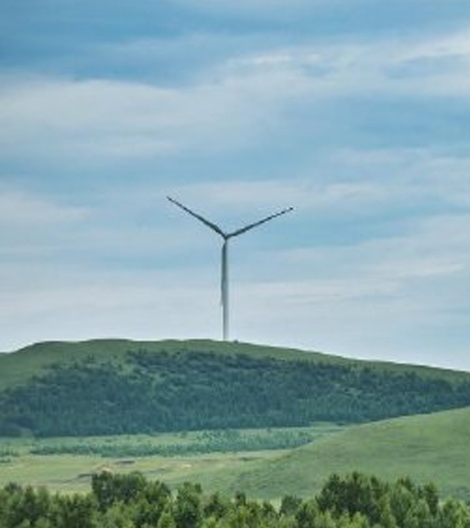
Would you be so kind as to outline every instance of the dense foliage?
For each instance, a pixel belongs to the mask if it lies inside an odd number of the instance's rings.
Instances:
[[[92,476],[92,493],[80,495],[53,495],[43,488],[37,490],[12,484],[0,490],[0,528],[234,528],[470,528],[470,507],[453,499],[441,502],[434,484],[419,486],[406,478],[391,484],[357,473],[341,478],[336,475],[331,476],[317,497],[306,501],[293,496],[285,496],[277,509],[271,503],[250,501],[243,493],[237,493],[232,501],[217,494],[205,496],[200,486],[188,483],[183,484],[174,495],[168,487],[159,482],[149,482],[141,474],[115,475],[103,473]]]
[[[57,366],[41,377],[33,378],[28,384],[7,389],[0,394],[0,435],[14,436],[29,432],[39,436],[76,436],[211,429],[305,426],[318,421],[353,423],[369,421],[404,415],[437,411],[470,405],[470,382],[451,383],[444,379],[420,376],[413,372],[395,373],[375,368],[296,360],[290,361],[256,357],[243,354],[234,355],[185,351],[177,353],[152,353],[140,351],[128,354],[128,362],[122,366],[89,361],[71,366]]]
[[[287,429],[280,430],[267,430],[263,433],[245,434],[238,430],[208,431],[197,434],[197,437],[191,440],[178,443],[172,442],[154,442],[150,440],[133,442],[122,442],[116,440],[123,437],[111,437],[115,441],[110,441],[109,436],[100,442],[95,439],[83,438],[72,442],[68,441],[62,442],[42,440],[29,450],[30,454],[41,455],[96,455],[110,458],[160,456],[166,457],[183,456],[211,453],[244,452],[267,450],[290,449],[311,442],[317,435],[310,430]],[[2,452],[0,448],[0,461],[2,456]]]

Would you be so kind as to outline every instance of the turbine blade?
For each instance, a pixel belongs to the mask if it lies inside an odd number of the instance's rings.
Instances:
[[[273,219],[277,217],[293,211],[293,207],[290,207],[279,212],[271,215],[258,221],[241,228],[228,234],[227,237],[229,238],[234,237],[240,235]]]
[[[226,238],[227,234],[223,232],[221,228],[212,222],[208,220],[199,214],[193,211],[171,197],[167,196],[167,199],[174,204],[189,214],[197,219],[224,238]]]

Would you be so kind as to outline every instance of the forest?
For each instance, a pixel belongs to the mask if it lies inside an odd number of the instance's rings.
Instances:
[[[387,483],[374,477],[355,472],[342,477],[334,474],[327,481],[318,495],[306,500],[290,495],[284,496],[277,507],[270,503],[250,500],[240,491],[231,499],[218,494],[206,495],[198,484],[184,483],[173,493],[164,483],[148,480],[139,473],[119,474],[101,472],[92,476],[91,491],[85,494],[52,494],[45,488],[24,487],[11,483],[0,490],[0,528],[299,528],[470,528],[470,507],[462,502],[452,499],[441,500],[435,486],[431,483],[419,485],[407,478],[402,478],[393,483]]]
[[[306,426],[316,422],[361,423],[405,415],[438,411],[470,405],[470,383],[422,376],[412,372],[399,373],[362,366],[256,357],[243,354],[219,354],[211,352],[181,351],[177,353],[152,353],[142,350],[127,353],[127,361],[124,365],[94,361],[93,356],[81,363],[51,366],[45,374],[34,377],[26,384],[11,387],[0,393],[0,436],[34,435],[38,437],[104,435],[213,429],[226,429]]]

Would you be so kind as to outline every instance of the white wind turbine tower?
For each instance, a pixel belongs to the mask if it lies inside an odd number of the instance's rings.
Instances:
[[[221,300],[223,315],[223,339],[228,341],[229,333],[229,293],[228,274],[229,270],[228,261],[228,243],[230,239],[236,237],[277,217],[292,211],[293,207],[288,208],[264,218],[256,222],[247,225],[234,231],[227,233],[222,230],[219,226],[193,211],[174,199],[168,196],[168,200],[189,214],[197,219],[215,232],[223,238],[221,265]]]

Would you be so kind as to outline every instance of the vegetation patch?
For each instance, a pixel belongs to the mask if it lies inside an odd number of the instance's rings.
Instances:
[[[9,387],[0,393],[0,436],[17,436],[32,434],[40,437],[127,434],[209,429],[218,430],[264,427],[295,427],[308,426],[316,422],[359,423],[406,415],[470,406],[470,382],[463,377],[455,378],[421,375],[414,370],[391,371],[357,363],[279,359],[263,356],[183,350],[156,353],[142,349],[127,352],[120,362],[105,362],[86,355],[87,363],[52,364],[47,372],[32,378],[26,384]]]
[[[174,494],[163,482],[149,481],[137,471],[126,475],[103,472],[92,475],[92,489],[88,493],[72,495],[52,495],[44,488],[36,490],[29,486],[24,488],[16,484],[10,484],[0,490],[0,525],[4,528],[32,527],[45,528],[152,528],[267,528],[468,528],[470,524],[470,506],[453,499],[441,500],[436,487],[433,483],[418,485],[408,478],[401,478],[391,483],[356,472],[343,476],[334,474],[327,479],[318,495],[306,500],[285,494],[277,508],[268,502],[257,502],[249,499],[243,491],[238,491],[232,499],[218,494],[206,495],[200,485],[186,482]]]
[[[193,435],[191,440],[182,442],[170,442],[152,441],[152,437],[139,441],[122,441],[118,437],[111,440],[97,441],[84,438],[77,442],[53,442],[42,441],[30,449],[30,453],[34,455],[65,455],[98,456],[112,458],[160,456],[164,457],[187,456],[212,453],[241,452],[251,451],[274,450],[294,448],[310,442],[319,436],[316,428],[303,429],[259,431],[248,434],[238,430],[212,431],[203,432]],[[133,463],[135,461],[120,461],[120,464]]]
[[[3,458],[10,458],[19,456],[19,454],[17,450],[7,447],[0,447],[0,459]]]

